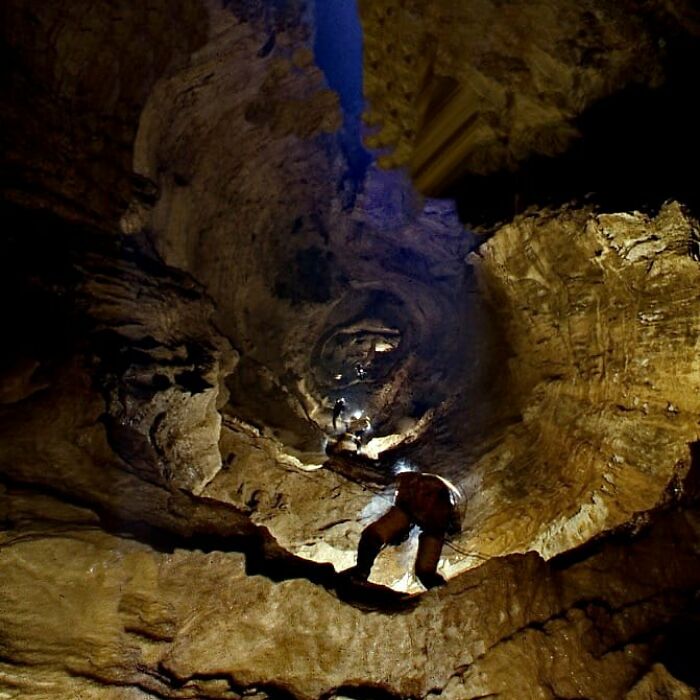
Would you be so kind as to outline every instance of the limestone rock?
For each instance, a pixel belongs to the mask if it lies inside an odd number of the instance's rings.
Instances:
[[[488,0],[467,3],[388,0],[384,2],[360,2],[365,38],[365,90],[370,106],[369,120],[379,131],[366,139],[371,147],[391,150],[379,159],[383,167],[409,166],[418,188],[425,193],[437,193],[462,173],[486,174],[513,167],[533,154],[554,156],[563,152],[578,134],[573,120],[594,102],[633,83],[657,84],[662,77],[661,53],[653,38],[652,20],[634,6],[596,2],[584,3],[555,1],[540,3],[518,2],[504,4]]]
[[[537,697],[548,690],[559,696],[619,697],[635,684],[640,670],[655,656],[652,641],[660,624],[681,613],[699,580],[693,547],[685,537],[698,527],[697,517],[674,515],[659,521],[643,541],[610,545],[578,564],[553,570],[535,556],[498,559],[451,582],[445,590],[426,596],[418,606],[401,613],[363,611],[340,601],[331,593],[305,580],[276,582],[245,574],[241,555],[181,549],[162,554],[144,543],[116,538],[73,522],[57,530],[50,519],[55,508],[46,503],[23,528],[2,537],[2,656],[15,664],[0,675],[0,688],[24,687],[36,698],[50,697],[58,686],[77,692],[88,678],[108,690],[115,686],[165,697],[229,698],[258,693],[267,698],[278,690],[304,699],[333,694],[355,697],[373,689],[398,695],[468,697],[497,693],[505,697]],[[4,508],[10,515],[34,496],[17,492],[3,493]],[[659,567],[658,549],[676,538],[688,544],[676,547],[674,560]],[[633,584],[628,577],[629,563],[645,567],[646,577]]]
[[[631,690],[626,697],[630,700],[653,700],[654,698],[665,697],[675,700],[695,700],[698,696],[697,691],[680,681],[669,673],[662,664],[655,664],[652,668]]]
[[[5,130],[0,286],[5,342],[0,349],[0,695],[12,697],[166,698],[570,697],[609,698],[687,695],[697,679],[683,643],[697,637],[698,521],[697,222],[671,202],[655,216],[567,208],[526,214],[487,239],[465,233],[453,203],[419,197],[406,174],[371,168],[363,182],[351,182],[337,136],[339,107],[312,58],[312,16],[303,1],[197,0],[123,8],[73,0],[47,5],[9,1],[2,12],[10,91],[0,114]],[[401,159],[415,146],[424,160],[415,173],[440,186],[464,164],[483,173],[540,152],[557,154],[573,137],[572,120],[591,102],[634,81],[655,84],[661,48],[647,28],[652,15],[687,32],[695,13],[687,2],[652,2],[638,18],[622,6],[562,3],[364,4],[372,101]],[[380,554],[372,579],[419,597],[355,582],[335,571],[353,563],[361,529],[389,506],[391,470],[412,464],[452,478],[467,495],[466,529],[442,554],[447,587],[424,594],[409,578],[416,538]],[[340,394],[373,417],[378,458],[371,483],[354,483],[361,466],[324,460],[333,399]],[[400,86],[379,97],[377,55],[398,52],[392,32],[402,33],[408,60],[382,63]],[[376,25],[395,10],[379,47]],[[444,134],[459,135],[453,148],[442,148]]]
[[[512,551],[534,548],[546,558],[578,545],[602,531],[639,521],[645,512],[682,495],[679,484],[692,462],[690,444],[697,441],[700,412],[695,346],[699,331],[695,314],[700,268],[692,254],[697,223],[671,202],[654,219],[642,214],[597,215],[584,209],[522,216],[501,230],[469,258],[486,298],[502,324],[501,341],[510,346],[510,355],[501,370],[507,375],[496,411],[515,410],[514,423],[498,430],[498,442],[479,455],[464,447],[465,459],[473,455],[466,487],[471,496],[466,528],[481,533],[465,542],[465,549]],[[456,431],[477,412],[465,394],[447,419]]]
[[[133,166],[160,194],[152,204],[133,201],[121,224],[129,236],[145,230],[166,263],[188,271],[203,284],[216,305],[216,324],[235,342],[244,359],[228,384],[237,415],[258,426],[266,425],[286,444],[301,452],[317,452],[322,446],[335,393],[347,389],[357,407],[370,412],[386,433],[405,412],[419,415],[445,397],[435,390],[435,375],[447,382],[463,365],[451,334],[438,323],[469,303],[453,293],[463,274],[461,258],[471,242],[450,203],[422,202],[399,175],[372,170],[361,192],[345,193],[344,161],[333,131],[339,127],[336,99],[325,88],[318,67],[298,58],[306,41],[304,26],[289,26],[275,33],[274,50],[261,56],[256,52],[269,38],[263,24],[239,21],[227,11],[212,9],[211,18],[218,30],[187,66],[158,82],[142,115]],[[353,335],[372,332],[367,323],[406,336],[374,364],[371,378],[377,386],[368,392],[347,378],[339,383],[323,356],[326,348],[372,310]],[[416,355],[440,357],[443,369],[418,377]],[[352,365],[347,348],[340,353],[345,369]]]

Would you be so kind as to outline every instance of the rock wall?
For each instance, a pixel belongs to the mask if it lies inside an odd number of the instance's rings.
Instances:
[[[339,601],[335,595],[306,580],[273,582],[260,576],[247,576],[241,555],[180,548],[162,553],[143,543],[108,536],[97,527],[92,512],[34,494],[7,488],[2,495],[4,518],[14,529],[3,536],[1,621],[3,630],[0,687],[12,696],[42,698],[62,696],[143,698],[336,697],[421,697],[476,698],[495,694],[508,698],[564,697],[633,698],[667,689],[675,697],[693,697],[690,687],[667,672],[663,659],[678,673],[683,660],[672,653],[679,641],[661,631],[671,623],[681,624],[699,582],[694,547],[698,531],[697,514],[668,514],[639,540],[610,543],[578,564],[552,569],[535,555],[493,561],[451,582],[444,591],[427,594],[417,605],[400,612],[366,611]],[[673,545],[674,557],[661,565],[658,552]],[[630,566],[638,567],[645,575],[629,578]]]
[[[418,197],[404,174],[372,168],[362,186],[348,181],[334,132],[340,122],[336,101],[313,62],[311,14],[305,2],[192,2],[119,9],[72,0],[48,6],[5,4],[3,32],[8,90],[0,117],[7,124],[0,284],[6,342],[0,350],[0,694],[10,697],[167,698],[581,697],[600,698],[692,697],[699,682],[692,652],[698,621],[697,336],[698,226],[680,204],[668,203],[656,216],[567,208],[519,216],[487,240],[464,232],[452,203]],[[454,86],[461,97],[446,107],[456,125],[473,86],[488,84],[480,99],[511,90],[511,121],[487,120],[486,139],[506,140],[505,150],[454,151],[476,167],[506,162],[569,139],[574,97],[582,105],[633,80],[654,81],[658,75],[657,47],[642,20],[629,22],[624,10],[562,3],[480,9],[479,20],[510,40],[546,26],[531,46],[499,40],[484,60],[465,60],[475,33],[458,31],[434,52],[427,102],[415,115],[373,101],[389,131],[393,118],[440,120],[436,105]],[[464,532],[443,551],[446,588],[424,594],[409,573],[416,539],[381,554],[371,580],[393,586],[359,585],[337,571],[352,564],[361,528],[388,507],[390,469],[402,460],[450,476],[468,496]],[[353,461],[323,463],[330,404],[339,393],[370,412],[386,452],[368,483]],[[468,9],[435,4],[419,27],[419,5],[364,6],[369,62],[379,48],[372,24],[395,10],[399,28],[423,31]],[[692,7],[656,2],[653,10],[692,24]],[[385,64],[408,80],[426,76],[392,61]],[[352,375],[355,358],[368,358],[366,381]],[[455,70],[468,90],[441,79]]]
[[[633,85],[656,87],[663,81],[666,43],[695,28],[696,17],[686,3],[588,2],[475,2],[465,3],[392,0],[360,2],[365,38],[365,91],[370,105],[368,145],[383,150],[380,163],[386,167],[408,166],[419,190],[429,194],[439,193],[462,175],[514,170],[531,156],[555,156],[563,153],[580,134],[576,120],[591,104]]]
[[[3,198],[31,208],[51,208],[69,219],[112,231],[139,181],[132,183],[131,155],[140,113],[156,79],[187,60],[190,52],[207,38],[207,13],[200,2],[187,0],[144,2],[126,9],[107,2],[64,0],[57,2],[11,2],[3,3],[0,17],[3,57],[2,80],[3,109],[2,114]]]
[[[498,444],[476,459],[468,471],[480,486],[470,504],[472,526],[485,534],[475,548],[499,546],[516,547],[519,536],[546,557],[581,543],[597,533],[634,520],[674,493],[665,490],[690,464],[688,445],[697,440],[699,416],[696,348],[699,330],[694,320],[699,269],[696,252],[697,223],[677,204],[667,204],[654,219],[640,213],[603,215],[576,209],[519,217],[469,257],[486,297],[503,324],[504,336],[512,352],[506,367],[510,377],[504,403],[518,406],[518,421],[501,432]],[[468,424],[473,410],[468,404],[450,420]]]
[[[5,396],[2,414],[3,533],[2,682],[4,692],[39,698],[84,693],[86,697],[275,697],[357,697],[367,695],[475,697],[496,693],[512,698],[545,696],[640,697],[664,687],[691,697],[692,668],[681,652],[694,620],[697,474],[694,452],[686,446],[696,435],[691,343],[685,357],[674,342],[671,362],[688,373],[682,382],[667,384],[661,367],[671,348],[644,320],[645,289],[658,302],[658,285],[675,290],[674,307],[695,290],[694,225],[677,205],[670,205],[653,221],[641,215],[598,216],[582,210],[524,217],[497,234],[470,260],[512,349],[510,390],[522,399],[523,417],[466,475],[483,481],[470,498],[467,530],[456,546],[492,557],[486,564],[449,549],[441,567],[452,579],[445,590],[411,598],[354,585],[328,567],[292,556],[350,565],[361,525],[358,515],[375,497],[330,471],[309,472],[278,443],[228,419],[214,476],[196,472],[219,429],[216,412],[203,422],[197,404],[205,394],[216,407],[222,379],[236,359],[211,322],[212,306],[191,278],[125,245],[73,241],[66,263],[54,248],[52,278],[38,278],[15,266],[41,316],[41,287],[65,299],[66,355],[63,362],[36,360],[23,389]],[[539,295],[547,279],[581,286],[582,270],[612,278],[598,286],[613,317],[640,332],[635,346],[608,344],[608,372],[599,372],[597,345],[589,342],[567,356],[559,343],[572,340],[570,307],[546,307],[542,299],[583,301],[579,294]],[[378,562],[377,580],[396,581],[411,561],[407,551]],[[648,408],[624,412],[617,403],[642,391]],[[18,242],[12,260],[36,264],[25,245]],[[548,460],[568,442],[572,446],[556,472]],[[589,389],[566,402],[565,382]],[[529,253],[513,257],[510,237],[516,235]],[[448,443],[451,466],[458,463],[463,446]],[[546,564],[536,553],[502,555],[535,549],[547,556],[569,550]],[[526,339],[558,326],[561,332],[547,331],[549,346]],[[675,314],[687,339],[693,329],[678,308]],[[169,443],[164,426],[172,419],[180,434]],[[563,358],[553,379],[547,351]],[[651,359],[637,374],[629,370],[635,357]],[[447,424],[465,415],[456,408],[441,419]],[[608,416],[625,415],[624,432]],[[583,307],[600,319],[598,304]],[[432,444],[419,441],[414,457]],[[245,429],[249,448],[240,447]]]

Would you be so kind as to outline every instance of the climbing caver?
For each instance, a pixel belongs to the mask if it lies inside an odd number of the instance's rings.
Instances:
[[[444,584],[445,580],[436,571],[446,534],[460,531],[458,504],[460,499],[459,491],[446,480],[436,475],[405,471],[397,476],[395,502],[391,509],[362,532],[358,548],[357,565],[348,572],[355,578],[366,580],[370,574],[373,563],[382,548],[388,544],[399,544],[404,541],[413,525],[418,525],[421,530],[415,566],[416,576],[427,589]]]
[[[332,419],[333,427],[334,431],[337,431],[337,419],[343,415],[345,411],[346,407],[346,403],[344,398],[340,397],[336,401],[333,408]]]
[[[366,435],[371,428],[371,423],[368,417],[362,415],[352,419],[347,426],[347,432],[351,435],[356,448],[357,453],[360,454],[362,450],[362,445]]]

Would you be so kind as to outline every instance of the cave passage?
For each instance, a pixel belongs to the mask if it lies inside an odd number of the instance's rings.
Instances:
[[[492,698],[690,698],[700,683],[696,642],[700,628],[700,372],[700,226],[684,205],[700,208],[694,173],[700,152],[695,95],[699,51],[668,38],[668,84],[650,90],[629,81],[661,79],[660,52],[648,74],[629,65],[656,42],[656,27],[642,44],[630,13],[643,5],[683,10],[687,0],[582,3],[316,0],[149,0],[145,3],[68,0],[55,4],[6,0],[0,39],[9,91],[0,110],[3,139],[0,281],[5,341],[0,348],[0,679],[0,698],[245,698],[249,700],[370,700]],[[493,85],[448,108],[446,167],[495,167],[544,145],[574,118],[583,137],[559,157],[519,163],[517,172],[463,180],[456,192],[464,220],[508,223],[484,236],[465,229],[453,201],[422,197],[406,169],[382,170],[383,151],[363,148],[363,77],[372,119],[408,144],[421,120],[420,96],[442,97],[443,57],[465,83],[497,63]],[[580,56],[602,60],[592,67],[611,90],[585,87],[573,110],[567,97]],[[461,136],[469,148],[502,137],[503,156],[462,160]],[[541,104],[552,107],[553,130],[540,118],[537,98],[559,78],[563,81]],[[624,211],[672,198],[656,216]],[[552,38],[550,54],[534,46],[532,27]],[[515,98],[490,105],[491,89]],[[579,203],[588,200],[613,211],[603,215]],[[512,124],[542,139],[521,140]],[[461,8],[484,28],[458,20]],[[575,202],[543,213],[535,206]],[[692,35],[700,46],[700,13]]]
[[[343,128],[340,139],[341,145],[348,162],[348,176],[354,183],[361,183],[372,160],[371,156],[364,148],[361,141],[361,117],[364,107],[363,86],[363,39],[356,0],[317,0],[314,7],[315,13],[316,32],[314,46],[316,61],[325,74],[329,87],[338,93],[344,118]]]

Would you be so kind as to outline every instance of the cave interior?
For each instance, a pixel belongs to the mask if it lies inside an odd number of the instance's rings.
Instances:
[[[0,12],[2,301],[5,332],[0,358],[0,698],[350,700],[506,698],[690,699],[699,697],[700,571],[700,191],[698,187],[700,14],[690,0],[541,0],[144,0],[136,5],[93,0],[6,0]],[[413,573],[420,528],[379,554],[367,583],[348,576],[363,530],[392,506],[396,474],[408,470],[438,474],[459,491],[461,529],[444,543],[438,569],[447,584],[427,591]],[[353,422],[367,417],[371,426],[353,441]],[[336,428],[332,408],[341,397],[347,404]]]

